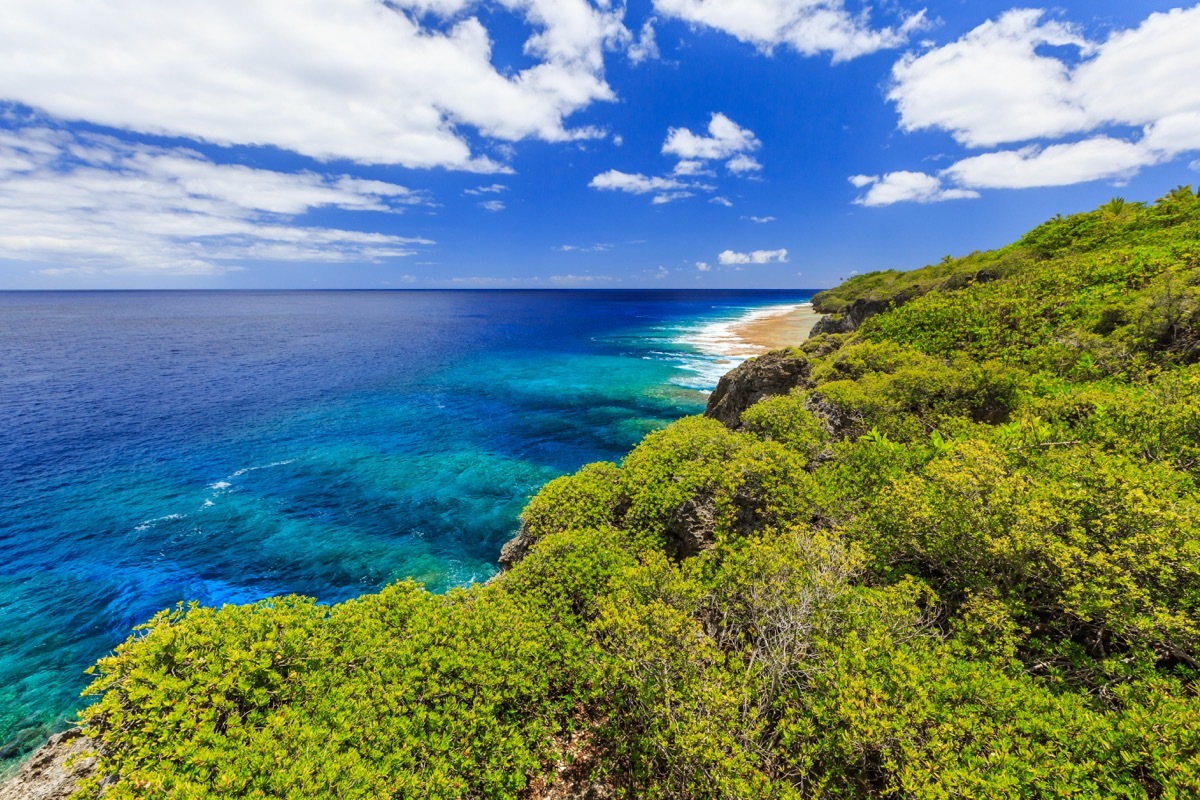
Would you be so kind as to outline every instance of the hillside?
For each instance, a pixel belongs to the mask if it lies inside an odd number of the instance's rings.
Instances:
[[[646,438],[620,465],[599,463],[549,483],[525,508],[519,540],[505,550],[511,569],[490,583],[435,596],[408,582],[330,608],[296,596],[219,609],[190,606],[162,612],[98,667],[83,727],[100,743],[100,773],[114,778],[104,797],[395,797],[865,798],[869,797],[1200,797],[1200,495],[1200,197],[1182,187],[1150,205],[1116,200],[1092,212],[1049,221],[1010,246],[916,270],[862,275],[815,298],[819,309],[839,315],[803,346],[748,362],[721,382],[707,416],[685,418]]]

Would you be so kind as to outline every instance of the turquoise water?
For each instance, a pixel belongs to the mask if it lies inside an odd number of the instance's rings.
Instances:
[[[647,432],[702,408],[708,391],[735,360],[724,356],[730,323],[761,307],[803,302],[808,292],[134,292],[130,293],[0,293],[0,604],[0,770],[71,719],[86,681],[83,670],[157,610],[186,599],[211,604],[246,602],[293,591],[334,603],[412,575],[435,591],[488,578],[525,502],[545,481],[595,460],[617,460]]]

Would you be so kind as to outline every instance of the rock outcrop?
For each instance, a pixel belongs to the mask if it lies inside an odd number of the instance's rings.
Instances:
[[[704,415],[715,419],[732,429],[739,427],[741,414],[753,404],[767,397],[787,393],[796,388],[809,388],[812,384],[809,377],[810,366],[807,356],[795,347],[773,351],[746,361],[722,377],[710,397]]]
[[[80,781],[90,776],[95,771],[95,758],[83,755],[94,747],[94,743],[75,728],[53,736],[25,762],[15,776],[0,786],[0,800],[67,800],[75,790]]]
[[[811,333],[812,336],[833,333],[847,333],[854,332],[868,318],[901,304],[909,298],[894,297],[885,299],[856,299],[842,314],[830,314],[818,320]]]
[[[504,571],[511,569],[514,565],[524,559],[530,549],[537,540],[529,531],[526,525],[523,521],[516,535],[502,546],[498,561]]]

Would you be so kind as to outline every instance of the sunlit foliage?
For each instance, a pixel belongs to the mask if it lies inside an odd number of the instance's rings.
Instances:
[[[826,311],[869,316],[856,332],[820,336],[804,344],[813,382],[749,407],[735,432],[712,419],[688,418],[649,436],[619,465],[597,463],[547,485],[522,514],[529,554],[496,581],[436,597],[410,582],[330,608],[302,598],[279,598],[248,606],[165,610],[99,665],[84,726],[98,740],[106,797],[537,797],[565,782],[594,782],[626,798],[1183,798],[1200,796],[1200,274],[1200,198],[1183,186],[1151,205],[1114,200],[1094,212],[1050,220],[1010,246],[917,270],[862,275],[817,298]]]

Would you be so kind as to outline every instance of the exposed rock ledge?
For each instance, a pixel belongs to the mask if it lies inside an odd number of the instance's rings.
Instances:
[[[809,373],[810,367],[808,359],[803,352],[795,348],[770,351],[761,356],[747,360],[723,376],[710,397],[704,415],[717,420],[735,430],[740,424],[741,414],[752,405],[767,397],[789,393],[792,389],[810,387]]]
[[[81,757],[93,747],[93,742],[82,735],[79,729],[75,728],[53,736],[22,765],[18,773],[11,779],[0,785],[0,800],[67,800],[75,790],[79,782],[93,773],[95,769],[95,757]],[[73,758],[74,762],[68,765],[68,761]]]
[[[885,299],[856,299],[842,314],[830,314],[818,320],[811,333],[813,337],[823,334],[855,332],[867,318],[902,304],[908,300],[908,296],[898,296]]]

